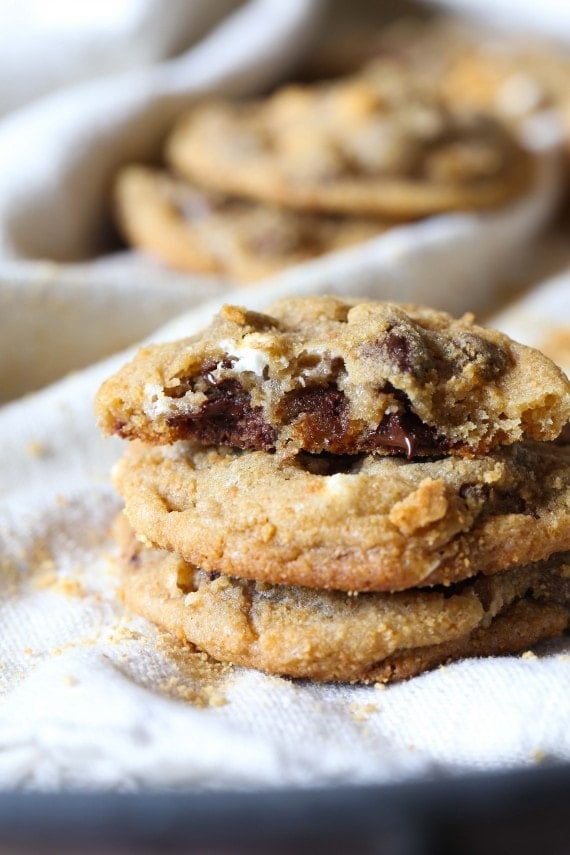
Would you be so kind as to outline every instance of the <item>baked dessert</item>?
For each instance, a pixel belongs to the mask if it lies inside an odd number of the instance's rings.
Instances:
[[[175,552],[205,570],[273,583],[350,591],[392,591],[433,584],[456,582],[479,573],[490,574],[570,549],[570,447],[551,443],[520,443],[472,459],[447,456],[423,461],[372,455],[323,458],[304,454],[283,460],[265,452],[245,452],[222,448],[204,448],[179,443],[169,448],[133,443],[115,471],[115,483],[126,504],[126,514],[134,529],[150,543]]]
[[[494,208],[508,202],[526,188],[533,175],[532,161],[512,135],[495,117],[449,106],[435,91],[398,67],[384,64],[381,75],[371,73],[320,85],[286,87],[264,100],[249,102],[222,102],[199,105],[178,123],[166,144],[166,158],[173,170],[213,191],[304,210],[408,220],[444,211]]]
[[[568,625],[570,598],[570,386],[566,377],[538,352],[518,345],[503,335],[430,309],[332,297],[283,300],[263,314],[226,306],[206,331],[182,342],[143,349],[133,362],[103,384],[96,403],[102,428],[133,440],[115,469],[114,481],[126,504],[119,530],[126,606],[220,659],[284,675],[322,680],[383,681],[405,678],[459,657],[513,652],[563,632]],[[296,403],[287,410],[283,403],[292,392]]]
[[[444,454],[474,455],[527,438],[543,441],[554,439],[570,417],[570,382],[541,352],[517,344],[501,333],[477,326],[470,315],[457,320],[445,313],[416,306],[329,297],[314,297],[282,300],[262,314],[227,305],[201,334],[180,342],[144,348],[135,359],[101,387],[96,408],[103,431],[156,444],[192,439],[207,444],[294,455],[298,452],[345,454],[404,454],[411,458]]]
[[[142,166],[128,166],[121,171],[116,180],[114,196],[116,216],[120,231],[129,244],[145,251],[172,267],[183,271],[222,274],[243,281],[251,281],[268,276],[284,268],[370,239],[384,232],[388,225],[380,220],[314,215],[292,211],[209,192],[166,172]]]
[[[135,537],[123,517],[120,536],[125,602],[129,608],[219,659],[275,673],[324,681],[383,682],[410,677],[451,659],[516,652],[544,638],[557,636],[568,627],[570,598],[570,554],[558,555],[545,562],[524,566],[489,577],[480,576],[465,584],[448,588],[416,589],[394,594],[353,594],[255,582],[200,570],[173,553],[147,548]]]

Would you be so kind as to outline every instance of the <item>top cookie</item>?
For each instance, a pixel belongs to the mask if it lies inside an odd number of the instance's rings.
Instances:
[[[455,320],[446,313],[411,305],[329,297],[310,297],[281,300],[262,314],[226,305],[202,333],[182,341],[147,347],[100,388],[96,407],[103,431],[160,445],[188,438],[209,445],[295,454],[300,450],[314,453],[353,454],[363,452],[405,455],[409,458],[447,454],[474,455],[527,438],[543,441],[556,438],[570,417],[570,384],[564,374],[542,353],[514,342],[503,334],[474,325],[471,315]]]
[[[175,170],[209,188],[226,193],[302,209],[364,215],[408,220],[443,211],[495,208],[518,194],[528,183],[532,171],[530,158],[497,119],[452,107],[397,68],[385,65],[380,73],[372,73],[327,84],[286,87],[262,102],[216,102],[197,107],[177,125],[167,144],[166,157]]]

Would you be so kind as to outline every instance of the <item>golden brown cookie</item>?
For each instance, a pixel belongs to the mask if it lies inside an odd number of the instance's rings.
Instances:
[[[475,325],[470,315],[456,321],[446,313],[416,306],[329,297],[306,297],[280,301],[261,314],[226,305],[206,330],[191,339],[143,348],[132,362],[103,384],[96,400],[99,422],[105,432],[153,443],[168,443],[181,439],[254,450],[279,450],[282,455],[293,455],[300,449],[310,452],[402,454],[411,457],[446,454],[471,455],[526,438],[554,440],[570,417],[570,382],[542,353],[515,343],[503,334]]]
[[[489,578],[481,577],[455,588],[408,591],[396,594],[361,594],[315,591],[307,588],[259,584],[197,569],[174,554],[145,548],[124,525],[121,532],[124,600],[128,607],[183,639],[188,640],[217,659],[278,674],[327,681],[387,681],[412,676],[445,661],[463,657],[512,652],[523,649],[543,638],[560,634],[568,626],[570,598],[570,555],[558,556],[549,562],[515,569]]]
[[[450,55],[440,79],[441,94],[450,102],[463,103],[473,108],[484,109],[510,120],[520,120],[545,109],[558,109],[568,128],[570,65],[568,55],[551,44],[499,41],[489,40],[466,46]]]
[[[514,198],[528,186],[534,171],[532,160],[497,119],[446,105],[436,94],[396,68],[387,68],[383,74],[372,74],[314,86],[289,86],[263,101],[210,103],[194,108],[175,129],[167,143],[166,157],[176,171],[212,190],[300,209],[408,220],[444,211],[495,208]]]
[[[262,278],[284,268],[375,237],[388,228],[385,222],[355,218],[317,216],[284,210],[271,206],[226,197],[200,189],[192,184],[160,171],[141,166],[131,166],[122,170],[115,184],[115,208],[120,230],[130,244],[147,252],[174,268],[191,272],[217,273],[246,281]]]
[[[126,503],[126,514],[134,530],[150,543],[176,553],[205,570],[266,582],[347,591],[400,590],[415,586],[454,582],[481,573],[488,575],[570,549],[570,446],[553,443],[513,444],[478,458],[447,457],[415,461],[383,456],[300,455],[286,459],[264,452],[246,452],[181,443],[165,447],[150,447],[134,441],[115,471],[115,483]]]

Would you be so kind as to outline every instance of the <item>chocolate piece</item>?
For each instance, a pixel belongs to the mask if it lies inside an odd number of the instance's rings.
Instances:
[[[438,437],[436,430],[422,422],[417,415],[409,411],[388,414],[377,427],[361,444],[362,450],[371,451],[379,449],[388,450],[392,453],[404,453],[409,460],[419,454],[439,455],[445,453],[449,448],[449,443],[446,439]]]
[[[261,407],[252,407],[249,394],[238,381],[229,379],[207,387],[206,394],[208,399],[202,406],[197,414],[188,414],[168,417],[169,426],[176,429],[179,438],[195,439],[206,445],[227,445],[244,449],[269,451],[274,448],[276,437],[274,429],[264,421]]]
[[[344,394],[333,386],[329,387],[316,386],[297,390],[288,394],[283,401],[283,415],[288,424],[300,420],[295,426],[297,432],[302,438],[302,446],[309,451],[319,451],[325,448],[332,452],[341,454],[346,451],[346,444],[348,421],[348,403]]]
[[[391,388],[387,389],[398,400],[401,411],[388,414],[377,427],[364,434],[350,421],[348,402],[344,393],[334,386],[315,386],[296,390],[287,394],[282,401],[280,416],[286,424],[292,425],[295,435],[301,442],[302,448],[311,453],[326,451],[341,455],[382,450],[391,454],[404,454],[410,459],[417,455],[438,455],[446,452],[449,447],[448,441],[438,436],[437,431],[424,423],[413,412],[404,394]],[[209,445],[226,445],[247,450],[271,451],[275,449],[276,431],[264,418],[261,407],[252,407],[249,394],[237,380],[231,379],[216,381],[213,373],[218,366],[213,363],[207,365],[195,383],[186,380],[173,390],[173,396],[183,395],[189,387],[200,388],[208,398],[197,413],[168,417],[168,425],[175,429],[179,438],[196,440]]]

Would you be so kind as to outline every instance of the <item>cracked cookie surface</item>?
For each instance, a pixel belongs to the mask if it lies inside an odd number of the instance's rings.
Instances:
[[[416,306],[332,297],[310,297],[281,300],[262,314],[226,305],[206,330],[190,339],[143,348],[136,358],[103,384],[96,403],[100,425],[106,432],[151,443],[169,443],[182,439],[251,450],[278,451],[284,456],[303,451],[338,455],[366,453],[418,456],[479,454],[527,438],[543,441],[554,439],[570,419],[570,383],[563,373],[542,353],[514,342],[501,333],[477,326],[469,315],[457,321],[446,313]]]
[[[557,556],[550,561],[515,569],[489,578],[479,577],[456,588],[408,591],[397,594],[362,594],[354,596],[336,591],[315,591],[308,588],[260,584],[197,569],[174,554],[143,547],[125,521],[118,528],[122,554],[124,600],[127,607],[203,649],[214,658],[283,675],[329,681],[386,681],[412,676],[441,663],[466,656],[500,654],[524,649],[538,640],[564,632],[569,620],[570,590],[570,556]]]
[[[154,448],[135,441],[115,469],[115,485],[125,500],[127,516],[134,530],[151,544],[173,551],[205,570],[266,582],[347,591],[396,591],[416,586],[455,582],[480,573],[488,575],[570,549],[570,446],[554,443],[514,444],[479,458],[447,457],[422,461],[373,456],[300,455],[282,460],[264,452],[242,452],[226,448],[206,449],[191,443]]]
[[[314,215],[279,209],[273,206],[229,198],[202,189],[166,173],[140,166],[126,167],[119,175],[115,187],[115,207],[120,229],[129,243],[148,252],[174,268],[191,272],[218,273],[246,281],[262,278],[284,268],[370,239],[385,231],[387,225],[379,220]]]
[[[167,158],[176,171],[205,186],[226,193],[308,210],[386,217],[407,220],[443,211],[493,208],[505,203],[524,190],[532,179],[532,159],[517,143],[511,133],[495,118],[448,106],[433,92],[397,69],[384,65],[381,71],[321,85],[286,87],[264,101],[212,103],[196,107],[177,125],[167,144]]]

